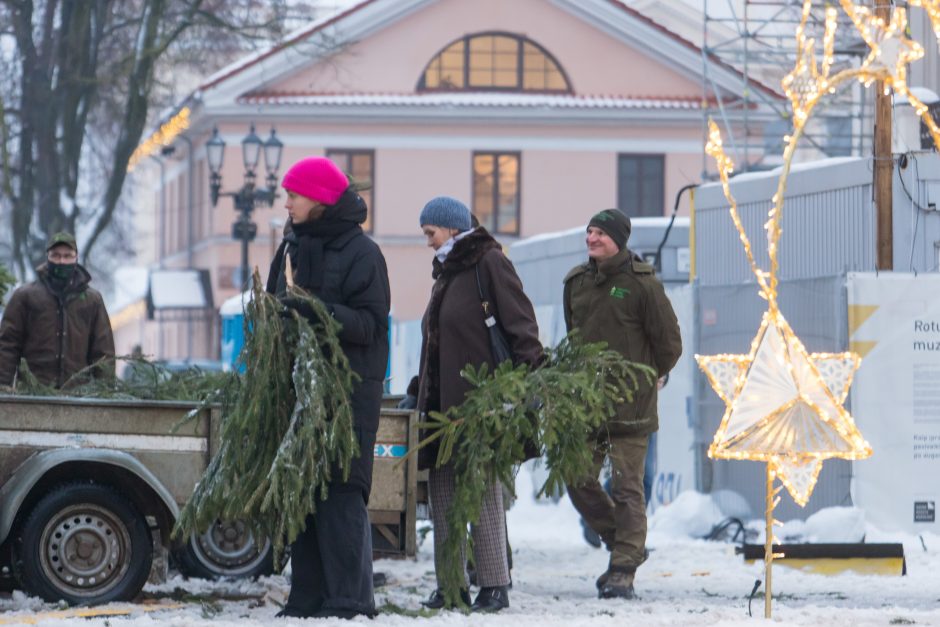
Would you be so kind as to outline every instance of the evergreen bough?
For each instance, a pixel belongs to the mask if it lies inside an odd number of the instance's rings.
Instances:
[[[0,263],[0,305],[1,305],[7,293],[16,283],[16,278],[9,271],[4,264]]]
[[[451,605],[462,605],[459,592],[465,585],[461,547],[471,542],[468,526],[478,521],[487,484],[496,481],[512,488],[519,463],[524,457],[523,443],[534,438],[539,444],[549,474],[538,494],[558,492],[567,484],[579,481],[591,472],[593,461],[591,439],[614,413],[618,404],[632,401],[642,379],[653,385],[656,372],[647,366],[626,361],[619,353],[606,349],[606,343],[583,343],[576,334],[571,334],[548,353],[548,363],[535,369],[505,361],[491,373],[487,364],[466,367],[460,374],[474,386],[461,404],[443,412],[430,412],[422,426],[432,432],[417,448],[439,439],[438,467],[452,461],[455,473],[455,491],[453,503],[447,515],[447,538],[443,546],[446,571],[439,574],[445,599]]]
[[[231,379],[227,385],[205,399],[188,417],[195,416],[203,406],[221,402],[222,408],[220,447],[180,515],[173,534],[182,535],[203,531],[219,520],[246,520],[256,537],[270,537],[277,559],[285,544],[292,542],[305,527],[307,515],[315,512],[319,500],[327,497],[329,484],[339,472],[347,480],[351,459],[359,454],[349,400],[355,377],[337,339],[340,325],[332,318],[322,303],[299,288],[290,287],[288,295],[305,303],[314,313],[312,322],[262,290],[257,270],[253,278],[252,300],[246,305],[244,346],[238,359],[245,372]]]

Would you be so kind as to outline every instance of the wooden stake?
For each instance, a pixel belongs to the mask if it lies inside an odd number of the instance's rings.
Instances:
[[[765,515],[766,529],[765,552],[765,618],[771,618],[772,578],[772,563],[774,558],[773,547],[774,530],[773,529],[773,515],[775,495],[773,489],[773,484],[774,476],[770,463],[767,463],[766,482],[766,504]]]
[[[893,199],[892,110],[892,99],[890,92],[885,95],[885,85],[883,81],[876,82],[873,151],[874,160],[873,177],[873,192],[877,216],[876,221],[877,228],[876,240],[877,269],[882,270],[893,270],[893,230],[892,213]],[[891,0],[875,0],[874,16],[882,18],[887,24],[891,19]]]

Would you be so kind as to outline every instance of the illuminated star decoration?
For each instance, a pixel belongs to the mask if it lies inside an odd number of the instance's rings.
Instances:
[[[905,97],[925,123],[936,145],[940,147],[940,130],[925,106],[907,87],[907,65],[925,54],[922,45],[906,36],[908,14],[904,8],[894,8],[889,21],[877,16],[871,9],[841,0],[841,6],[871,51],[861,66],[831,75],[838,10],[830,6],[826,10],[821,63],[816,62],[816,40],[806,37],[806,26],[812,6],[811,0],[803,0],[801,21],[796,32],[796,63],[781,83],[792,107],[794,131],[785,137],[784,165],[766,225],[770,266],[766,272],[757,264],[728,183],[734,164],[723,150],[719,128],[710,120],[706,151],[716,162],[724,193],[730,204],[730,213],[768,309],[748,355],[695,356],[715,390],[727,407],[708,455],[718,458],[767,461],[768,471],[780,479],[798,504],[806,505],[825,458],[861,459],[872,454],[843,404],[860,359],[855,353],[809,354],[784,318],[777,303],[778,245],[786,182],[798,141],[817,103],[846,81],[857,80],[868,86],[879,80],[886,91]],[[909,5],[926,10],[940,44],[940,0],[912,0]]]
[[[839,2],[871,51],[861,66],[831,74],[838,10],[831,6],[826,9],[822,64],[817,64],[814,40],[806,37],[806,26],[813,0],[803,0],[801,22],[796,32],[796,64],[781,82],[792,107],[793,133],[784,137],[783,167],[765,227],[767,233],[769,269],[764,271],[756,261],[728,183],[734,164],[724,151],[718,126],[710,120],[706,153],[715,159],[724,195],[730,203],[730,213],[762,296],[769,304],[748,355],[695,356],[698,363],[727,408],[707,454],[714,458],[766,461],[765,618],[771,618],[771,569],[773,561],[782,556],[772,550],[775,542],[773,512],[780,499],[774,483],[778,477],[797,503],[805,506],[812,493],[825,458],[862,459],[873,453],[843,405],[861,357],[854,353],[808,353],[783,316],[777,303],[778,247],[786,183],[797,144],[817,103],[841,84],[856,79],[867,87],[878,80],[883,91],[905,97],[926,125],[936,146],[940,149],[940,128],[925,106],[907,87],[907,65],[925,54],[920,44],[906,37],[907,13],[903,8],[895,8],[888,21],[849,0]],[[940,0],[910,0],[909,5],[927,11],[940,46]]]
[[[885,95],[891,91],[907,100],[924,122],[936,146],[940,147],[940,128],[930,115],[925,115],[929,109],[924,103],[911,93],[907,81],[907,66],[924,56],[924,48],[917,42],[905,36],[908,24],[906,8],[894,7],[889,22],[876,15],[867,7],[854,5],[850,0],[840,0],[841,5],[870,49],[870,53],[860,68],[842,72],[847,75],[853,75],[867,87],[875,81],[882,81]],[[940,0],[911,0],[910,6],[926,10],[940,46]]]
[[[871,449],[856,428],[852,418],[842,405],[861,359],[854,353],[809,354],[781,314],[767,311],[748,355],[722,355],[697,358],[713,387],[726,404],[726,410],[708,454],[713,458],[742,459],[768,462],[798,505],[806,505],[825,458],[858,459],[871,456]]]
[[[854,6],[850,0],[840,0],[844,9],[853,22],[864,41],[870,47],[870,52],[860,69],[869,72],[886,71],[889,75],[885,82],[905,84],[906,80],[906,69],[909,63],[923,57],[924,51],[920,44],[904,36],[907,26],[907,16],[905,8],[895,8],[889,22],[874,14],[871,8],[860,6]],[[866,86],[874,79],[866,79]]]
[[[756,265],[751,246],[740,220],[736,203],[728,188],[728,179],[734,166],[723,150],[717,126],[711,121],[707,153],[716,159],[723,187],[731,205],[731,214],[760,289],[769,306],[747,355],[695,356],[716,393],[726,403],[726,410],[707,454],[714,458],[762,461],[768,463],[771,471],[783,483],[797,504],[805,505],[813,490],[824,460],[828,458],[858,459],[870,456],[872,452],[843,405],[860,359],[856,353],[808,353],[777,307],[776,278]],[[772,219],[768,224],[771,237],[780,237],[772,231],[774,224]]]

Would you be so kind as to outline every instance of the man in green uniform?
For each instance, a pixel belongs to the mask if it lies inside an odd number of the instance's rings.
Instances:
[[[677,318],[653,269],[627,248],[631,227],[629,218],[617,209],[607,209],[593,216],[587,228],[588,261],[572,269],[564,280],[564,312],[568,330],[578,329],[586,342],[603,341],[629,361],[650,366],[660,379],[666,375],[681,355],[681,339]],[[594,453],[593,474],[567,488],[572,502],[589,526],[598,533],[611,554],[608,570],[597,580],[600,598],[634,598],[634,580],[636,569],[644,560],[647,525],[643,483],[644,467],[649,435],[658,430],[657,401],[657,382],[641,378],[633,402],[624,402],[589,441]],[[598,479],[605,458],[609,458],[611,466],[611,495],[604,491]]]
[[[79,382],[75,375],[81,372],[89,377],[113,375],[115,348],[109,319],[101,294],[89,286],[90,274],[77,262],[78,252],[75,237],[68,233],[60,232],[51,237],[47,247],[47,262],[37,269],[37,280],[18,289],[12,294],[0,324],[0,386],[13,386],[21,358],[25,360],[30,371],[40,383],[58,388]]]

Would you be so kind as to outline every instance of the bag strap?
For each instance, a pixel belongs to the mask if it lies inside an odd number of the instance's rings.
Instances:
[[[490,305],[488,293],[484,288],[480,277],[479,268],[479,264],[475,264],[475,272],[479,295],[484,314],[484,320],[488,328],[496,325],[497,321],[494,314],[490,312]]]

